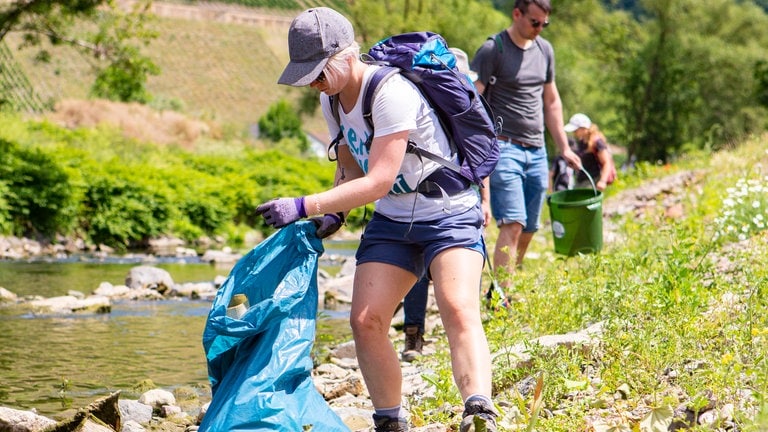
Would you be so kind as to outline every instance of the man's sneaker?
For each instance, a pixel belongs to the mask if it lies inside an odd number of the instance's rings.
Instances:
[[[373,414],[374,425],[375,427],[374,432],[408,432],[408,423],[406,419],[401,417],[399,418],[394,418]]]
[[[417,325],[408,325],[404,327],[405,341],[405,345],[401,355],[401,359],[406,362],[411,362],[422,355],[422,351],[424,343],[423,333]]]
[[[460,425],[460,432],[497,432],[496,419],[498,415],[493,406],[482,400],[470,400],[465,403],[465,408],[462,421]]]

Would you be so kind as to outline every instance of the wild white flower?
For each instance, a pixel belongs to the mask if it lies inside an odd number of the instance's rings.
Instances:
[[[768,175],[761,178],[742,178],[737,180],[735,185],[726,189],[727,193],[722,199],[720,215],[714,221],[720,229],[716,238],[728,235],[737,237],[741,240],[748,238],[757,231],[766,229],[767,225],[764,208],[768,207]]]

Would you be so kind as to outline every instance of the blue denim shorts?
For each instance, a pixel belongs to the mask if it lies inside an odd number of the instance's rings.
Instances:
[[[477,251],[485,257],[485,247],[483,239],[483,216],[480,208],[477,206],[461,214],[450,215],[436,221],[406,223],[394,221],[375,212],[366,226],[356,255],[357,263],[376,262],[391,264],[411,272],[418,278],[425,274],[435,256],[448,248],[461,247]]]
[[[548,164],[546,148],[542,147],[525,147],[505,141],[499,141],[500,147],[500,159],[494,171],[490,176],[490,184],[491,210],[494,218],[499,226],[515,222],[523,224],[523,232],[536,232],[539,227],[541,210],[546,196],[548,184]]]

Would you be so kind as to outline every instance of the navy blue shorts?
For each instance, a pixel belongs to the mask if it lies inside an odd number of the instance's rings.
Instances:
[[[449,216],[433,221],[406,223],[394,221],[375,212],[366,226],[356,255],[357,263],[376,262],[391,264],[411,272],[418,278],[424,275],[435,256],[448,248],[460,247],[475,250],[485,257],[485,247],[483,237],[483,217],[481,207],[477,206],[461,214]]]

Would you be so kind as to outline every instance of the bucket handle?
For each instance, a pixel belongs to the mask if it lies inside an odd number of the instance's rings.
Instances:
[[[599,195],[598,194],[598,192],[596,188],[596,185],[591,175],[585,170],[583,166],[580,169],[587,177],[589,180],[592,186],[594,193],[595,196]]]

